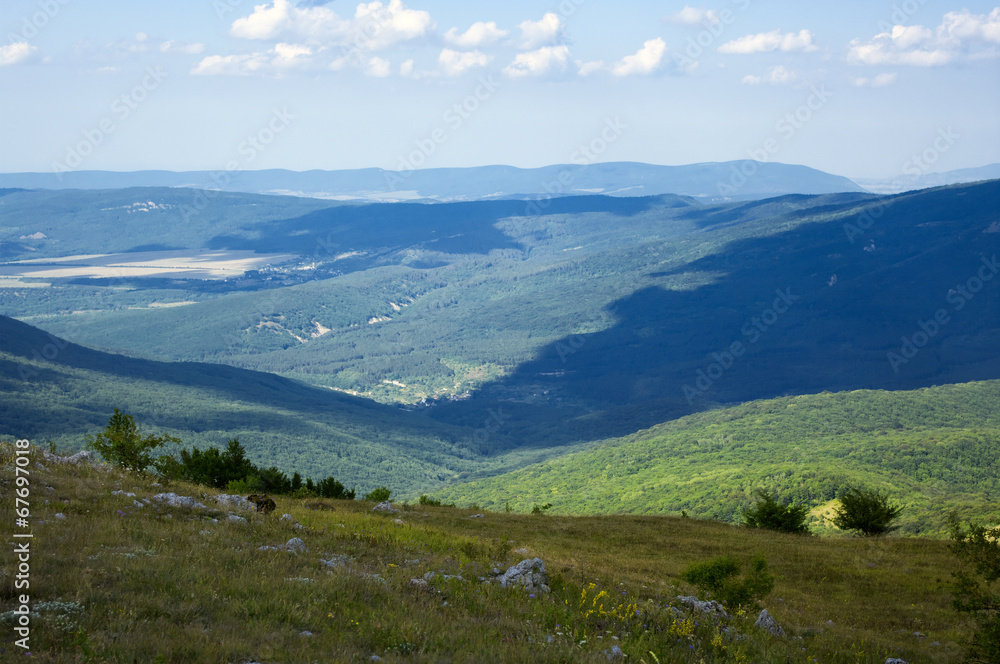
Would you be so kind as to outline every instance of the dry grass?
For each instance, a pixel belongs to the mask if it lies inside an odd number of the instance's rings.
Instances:
[[[138,499],[168,490],[212,504],[204,488],[181,483],[154,487],[153,479],[87,466],[32,469],[33,542],[31,601],[38,608],[32,622],[32,660],[48,662],[362,662],[377,654],[386,662],[607,662],[605,651],[617,644],[633,662],[884,662],[888,655],[921,662],[957,662],[971,625],[950,608],[949,572],[954,564],[944,541],[909,539],[874,540],[807,538],[736,528],[725,524],[667,517],[565,517],[491,513],[471,520],[472,510],[408,505],[400,516],[373,514],[368,503],[277,498],[278,508],[272,515],[245,514],[248,523],[227,523],[225,511],[133,506],[133,498],[110,495],[116,489],[134,492]],[[778,582],[764,604],[790,634],[778,640],[752,628],[753,614],[735,618],[731,626],[749,637],[739,641],[721,633],[711,619],[677,619],[667,603],[694,591],[678,579],[688,565],[727,553],[745,561],[761,550]],[[536,554],[548,564],[553,592],[530,597],[526,592],[479,582],[493,564],[505,566]],[[3,517],[12,524],[10,446],[0,450]],[[300,555],[258,549],[281,544],[301,536],[309,551]],[[430,571],[462,575],[464,580],[433,578],[428,589],[408,583]],[[14,609],[11,577],[2,578],[4,611]],[[1,660],[23,656],[5,635]],[[319,561],[343,556],[347,565],[330,568]],[[603,612],[589,602],[603,589]]]

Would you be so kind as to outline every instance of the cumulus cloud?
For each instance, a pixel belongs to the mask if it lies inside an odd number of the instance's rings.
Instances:
[[[686,5],[683,9],[676,13],[663,18],[665,22],[673,24],[690,25],[717,24],[721,21],[720,13],[716,10],[697,9]]]
[[[444,34],[444,40],[455,47],[468,50],[488,46],[507,36],[510,31],[499,29],[495,22],[476,22],[464,33],[459,36],[457,28],[452,28]]]
[[[780,65],[771,68],[764,76],[757,76],[749,75],[744,77],[741,82],[748,85],[759,85],[763,84],[772,85],[787,85],[795,82],[798,78],[797,74]]]
[[[217,55],[209,56],[201,60],[191,71],[191,75],[227,75],[244,76],[264,72],[268,68],[269,60],[266,54],[260,53],[253,54],[243,54],[223,56]]]
[[[898,78],[898,74],[894,73],[883,73],[872,78],[862,77],[856,78],[853,80],[853,84],[858,87],[867,87],[876,88],[885,87],[894,84]]]
[[[513,62],[503,69],[503,73],[512,78],[519,78],[527,76],[538,76],[558,71],[564,71],[569,60],[569,50],[566,45],[544,47],[533,51],[518,54]]]
[[[929,67],[946,65],[964,56],[970,58],[993,57],[997,55],[994,45],[1000,44],[1000,6],[988,14],[975,15],[966,9],[945,14],[940,25],[934,30],[921,26],[893,26],[891,30],[883,32],[864,42],[858,39],[851,41],[847,57],[848,61],[854,64],[879,66],[890,65],[901,65]]]
[[[493,56],[489,56],[479,51],[465,52],[461,52],[446,48],[441,51],[439,58],[439,63],[443,71],[449,76],[457,76],[462,74],[472,68],[486,66],[493,60]]]
[[[205,45],[201,43],[190,43],[180,42],[172,40],[168,40],[160,44],[159,49],[161,53],[168,54],[197,55],[205,51]]]
[[[813,43],[813,34],[808,30],[804,29],[796,33],[783,33],[779,30],[745,36],[730,42],[723,44],[717,49],[719,53],[728,54],[751,54],[772,52],[778,50],[785,52],[806,52],[818,50],[817,46]]]
[[[517,26],[521,32],[521,38],[516,44],[520,49],[531,50],[536,49],[542,46],[556,45],[564,40],[564,26],[561,18],[554,13],[549,12],[544,15],[542,19],[536,22],[530,21],[524,21]]]
[[[626,76],[636,74],[649,74],[659,68],[666,50],[666,44],[662,38],[656,38],[645,42],[643,46],[636,54],[627,56],[614,65],[611,71],[616,76]]]
[[[373,56],[368,62],[364,70],[367,75],[379,78],[387,77],[391,74],[392,68],[390,61],[376,56]]]
[[[26,42],[13,42],[7,45],[0,46],[0,66],[6,66],[15,64],[26,60],[32,56],[38,49]]]
[[[286,40],[301,43],[336,45],[374,51],[407,41],[424,37],[436,28],[428,12],[410,9],[400,0],[390,0],[387,4],[379,1],[358,4],[353,18],[346,19],[324,6],[295,6],[288,0],[276,0],[271,4],[257,5],[249,16],[234,21],[229,32],[233,37],[255,40]]]

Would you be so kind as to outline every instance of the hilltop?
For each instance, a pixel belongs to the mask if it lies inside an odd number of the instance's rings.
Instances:
[[[947,575],[956,565],[943,542],[917,539],[820,539],[738,529],[720,523],[668,517],[575,517],[526,515],[397,504],[398,514],[372,512],[370,502],[278,498],[277,510],[269,515],[248,512],[200,487],[90,465],[65,463],[33,446],[30,451],[31,503],[30,615],[32,659],[43,662],[302,662],[306,661],[461,662],[607,662],[615,647],[634,662],[785,662],[791,659],[843,663],[882,664],[888,656],[938,664],[958,662],[972,624],[952,609]],[[729,607],[729,619],[694,613],[677,598],[696,591],[679,577],[690,566],[727,553],[744,562],[762,552],[776,586],[761,602],[787,634],[778,638],[752,626],[759,609]],[[493,573],[535,556],[544,562],[549,590],[501,587]],[[13,445],[0,445],[4,490],[12,490]],[[5,501],[0,512],[13,524],[12,502]],[[193,498],[185,508],[166,493]],[[0,620],[9,626],[15,605]],[[9,576],[3,583],[11,600]]]

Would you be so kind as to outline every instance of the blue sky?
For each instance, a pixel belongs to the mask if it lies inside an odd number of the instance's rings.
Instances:
[[[898,177],[914,166],[928,173],[1000,162],[1000,3],[920,0],[775,3],[758,0],[715,0],[706,3],[572,0],[448,3],[432,0],[391,0],[361,3],[282,0],[177,0],[139,3],[108,0],[4,0],[0,20],[0,171],[106,170],[327,169],[375,167],[395,169],[498,164],[532,167],[580,159],[678,164],[749,158],[803,164],[850,177]]]

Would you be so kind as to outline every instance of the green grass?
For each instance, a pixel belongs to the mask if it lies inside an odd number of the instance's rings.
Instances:
[[[119,488],[143,498],[165,490],[193,496],[212,506],[203,487],[180,483],[154,487],[152,478],[97,467],[52,465],[46,470],[32,465],[32,514],[31,603],[38,608],[32,622],[32,660],[46,662],[362,662],[377,654],[386,662],[602,662],[615,644],[634,662],[883,662],[888,655],[921,662],[958,662],[971,625],[949,607],[948,574],[955,564],[942,541],[913,538],[857,539],[808,538],[742,529],[716,522],[668,517],[596,517],[536,516],[490,512],[472,520],[473,510],[405,505],[399,515],[372,514],[369,503],[278,498],[278,509],[271,515],[247,514],[248,523],[228,523],[219,511],[133,506],[133,498],[110,495]],[[751,627],[755,615],[735,616],[729,625],[748,637],[741,641],[722,634],[712,619],[673,614],[676,595],[694,592],[679,579],[688,566],[726,553],[744,561],[762,551],[777,579],[775,590],[763,603],[789,634],[787,639],[772,638]],[[502,568],[532,555],[544,559],[553,592],[529,597],[526,591],[479,582],[494,564]],[[0,488],[7,497],[13,492],[12,448],[0,447]],[[280,544],[301,536],[309,550],[301,555],[259,550],[259,546]],[[4,612],[14,609],[12,579],[8,570],[1,582]],[[409,584],[431,570],[439,574],[425,589]],[[346,555],[347,565],[328,569],[318,561]],[[11,501],[4,499],[0,515],[13,522]],[[19,651],[6,640],[2,658]],[[460,574],[464,579],[444,579],[440,574]],[[33,448],[32,461],[42,460],[39,449]]]

